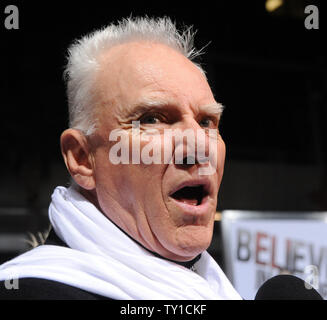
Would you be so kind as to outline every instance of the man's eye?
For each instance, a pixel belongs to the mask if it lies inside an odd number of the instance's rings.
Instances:
[[[215,119],[207,118],[203,118],[199,123],[200,126],[206,128],[217,128],[217,121],[213,120]]]
[[[146,116],[142,116],[139,120],[141,124],[155,124],[160,122],[161,120],[159,116],[157,115],[144,115]]]
[[[209,127],[213,125],[213,121],[212,120],[208,118],[205,118],[203,119],[199,122],[200,126],[205,127]]]

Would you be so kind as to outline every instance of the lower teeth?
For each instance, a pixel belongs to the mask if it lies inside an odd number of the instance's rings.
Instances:
[[[182,199],[181,201],[186,204],[187,204],[191,205],[196,206],[198,205],[198,201],[197,200],[189,199],[185,200],[187,199]]]

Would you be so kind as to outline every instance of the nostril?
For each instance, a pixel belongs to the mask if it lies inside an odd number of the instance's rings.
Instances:
[[[183,160],[183,165],[193,165],[197,162],[196,161],[195,157],[191,156],[186,156],[188,157],[184,157]]]

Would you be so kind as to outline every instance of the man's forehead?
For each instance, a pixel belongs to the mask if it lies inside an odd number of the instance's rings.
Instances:
[[[111,62],[116,64],[118,61],[123,63],[130,62],[134,66],[135,62],[147,64],[149,59],[153,58],[155,60],[165,58],[165,61],[169,56],[176,57],[183,57],[186,59],[181,53],[165,44],[161,43],[148,41],[144,40],[134,41],[128,41],[113,45],[112,47],[106,49],[100,54],[99,59],[100,63],[105,63]]]
[[[113,47],[102,53],[99,58],[99,64],[97,72],[97,85],[103,87],[105,93],[116,93],[116,89],[121,90],[129,96],[131,95],[131,90],[126,86],[130,86],[133,91],[149,87],[151,91],[165,89],[169,81],[178,81],[178,77],[182,77],[177,72],[177,70],[185,71],[187,66],[193,65],[190,61],[175,50],[165,45],[155,43],[145,44],[142,42],[132,42],[130,43],[124,43]],[[176,64],[175,68],[171,68],[172,64]]]
[[[222,113],[222,105],[215,101],[207,81],[193,63],[179,53],[165,45],[152,43],[153,47],[136,42],[123,44],[111,49],[111,63],[103,68],[102,72],[104,77],[101,80],[101,85],[103,89],[101,94],[104,99],[116,97],[117,106],[121,116],[128,115],[143,109],[168,107],[167,108],[177,107],[181,111],[190,107],[196,112],[217,115]],[[150,53],[150,48],[162,48],[165,52],[164,58],[160,55]],[[136,49],[141,47],[147,57],[136,55]],[[129,53],[136,58],[137,62],[128,55],[122,54],[122,50]],[[117,60],[113,59],[114,51],[116,51]],[[126,61],[119,60],[120,57]],[[130,51],[131,48],[135,50]],[[166,55],[169,54],[170,58]]]
[[[99,57],[99,65],[98,72],[107,78],[111,78],[113,72],[117,71],[120,75],[124,74],[130,77],[134,75],[140,80],[150,83],[162,79],[168,79],[172,74],[174,79],[178,78],[178,73],[182,73],[182,71],[194,73],[194,74],[201,73],[198,67],[180,52],[166,44],[142,40],[118,44],[104,51]]]

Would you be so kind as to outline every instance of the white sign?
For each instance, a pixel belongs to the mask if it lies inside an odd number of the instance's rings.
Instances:
[[[226,272],[236,289],[244,299],[253,300],[258,289],[267,279],[279,274],[292,274],[303,279],[320,293],[326,300],[327,296],[327,213],[274,213],[230,210],[222,213],[222,228],[224,243],[224,250],[226,265]]]

